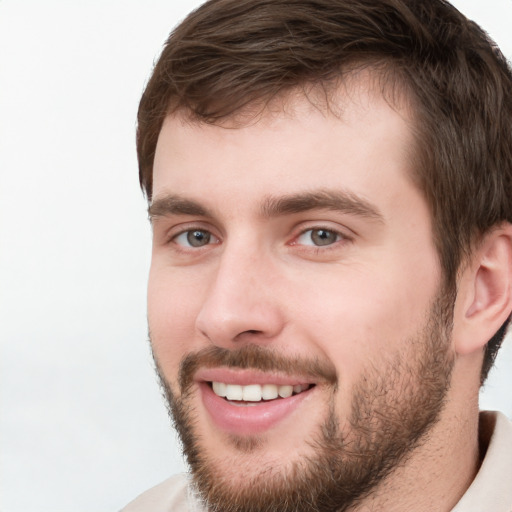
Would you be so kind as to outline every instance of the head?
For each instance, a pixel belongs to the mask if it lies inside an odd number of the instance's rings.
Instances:
[[[269,474],[273,479],[272,494],[284,496],[290,503],[316,482],[347,482],[346,489],[315,485],[317,503],[354,502],[375,486],[415,448],[439,419],[450,383],[455,357],[451,340],[456,299],[473,255],[484,247],[487,235],[512,222],[512,75],[502,54],[480,29],[445,1],[222,0],[206,2],[171,33],[142,98],[139,110],[137,140],[141,184],[147,196],[155,227],[154,260],[150,282],[149,317],[155,358],[191,463],[203,492],[213,496],[234,476],[221,468],[252,463],[264,448],[268,456],[254,476],[259,497]],[[297,426],[295,436],[305,441],[283,470],[278,463],[283,457],[266,426],[256,421],[244,432],[234,419],[211,419],[211,392],[203,385],[218,378],[258,385],[265,380],[265,373],[273,373],[275,382],[305,387],[292,405],[318,418],[318,424]],[[510,311],[504,305],[500,323],[486,340],[479,378],[484,382],[504,334]],[[268,225],[273,229],[271,240],[286,239],[287,257],[277,258],[271,248]],[[401,217],[403,222],[379,231],[378,224]],[[204,441],[210,436],[227,452],[216,451]],[[258,250],[244,251],[243,238],[258,246]],[[330,254],[309,248],[336,245]],[[173,257],[163,255],[169,241],[173,244]],[[351,221],[324,214],[339,211]],[[239,296],[242,281],[253,283]],[[253,239],[243,227],[253,222]],[[300,234],[284,223],[303,226]],[[310,402],[316,392],[323,407]],[[291,491],[287,484],[291,479],[299,483]],[[208,156],[194,162],[196,152]],[[314,211],[314,222],[303,213]],[[389,232],[396,238],[386,246]],[[172,308],[162,306],[167,296]],[[193,295],[180,293],[193,287]],[[254,164],[261,158],[266,168]]]
[[[405,94],[414,106],[415,150],[414,178],[430,208],[433,221],[433,234],[447,283],[454,288],[457,272],[473,245],[488,231],[502,222],[512,222],[511,183],[512,139],[510,120],[512,113],[511,70],[497,47],[480,28],[445,1],[419,2],[389,0],[381,2],[334,2],[224,1],[208,2],[191,14],[170,36],[144,93],[139,107],[137,141],[140,183],[149,201],[152,197],[153,165],[157,141],[164,119],[174,112],[184,109],[191,118],[203,123],[217,123],[236,116],[251,106],[259,108],[275,97],[298,88],[321,87],[328,91],[355,68],[369,65],[381,76],[386,92]],[[488,374],[506,329],[504,325],[487,344],[482,370],[482,384]]]

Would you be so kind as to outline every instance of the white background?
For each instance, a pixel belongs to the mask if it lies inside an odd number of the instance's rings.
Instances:
[[[184,467],[153,373],[146,335],[145,291],[150,249],[150,232],[138,183],[134,139],[136,108],[146,79],[169,30],[199,2],[167,0],[131,1],[72,1],[0,0],[0,323],[2,332],[0,362],[0,512],[88,512],[116,510],[142,491]],[[512,54],[512,0],[458,0],[457,6],[487,29],[510,58]],[[498,366],[484,392],[482,407],[501,409],[512,417],[512,350],[509,338],[498,360]]]

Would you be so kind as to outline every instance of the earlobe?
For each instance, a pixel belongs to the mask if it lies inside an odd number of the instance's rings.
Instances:
[[[486,235],[480,245],[474,252],[470,262],[464,270],[458,296],[461,301],[458,310],[459,316],[455,323],[454,339],[456,352],[462,355],[481,350],[507,319],[512,310],[512,224],[506,224]]]

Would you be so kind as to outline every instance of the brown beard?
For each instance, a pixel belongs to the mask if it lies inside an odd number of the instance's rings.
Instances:
[[[211,512],[310,512],[347,511],[369,496],[425,439],[441,413],[450,382],[454,359],[450,349],[451,320],[453,311],[453,296],[444,293],[435,300],[423,329],[405,344],[405,353],[396,354],[387,361],[384,371],[369,367],[354,386],[350,415],[342,432],[336,410],[335,394],[338,384],[336,373],[330,364],[285,358],[257,345],[246,345],[236,351],[214,347],[186,356],[180,366],[179,382],[181,392],[179,396],[171,390],[155,360],[157,370],[169,407],[169,412],[181,439],[197,490]],[[312,448],[310,455],[281,464],[287,468],[264,465],[256,471],[251,464],[251,473],[246,486],[222,473],[208,457],[197,433],[191,398],[192,377],[197,368],[220,366],[251,368],[265,371],[276,370],[283,372],[300,369],[303,374],[315,376],[329,382],[332,391],[328,414],[311,440],[304,441]],[[257,438],[231,438],[240,456],[239,472],[243,473],[244,455],[264,448]]]

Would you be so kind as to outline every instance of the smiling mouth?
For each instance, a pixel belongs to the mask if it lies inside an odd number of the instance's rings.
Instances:
[[[255,405],[259,403],[272,401],[290,397],[299,394],[312,388],[315,384],[282,385],[270,384],[251,384],[247,385],[229,384],[221,382],[209,382],[210,387],[217,396],[225,399],[235,405]]]

